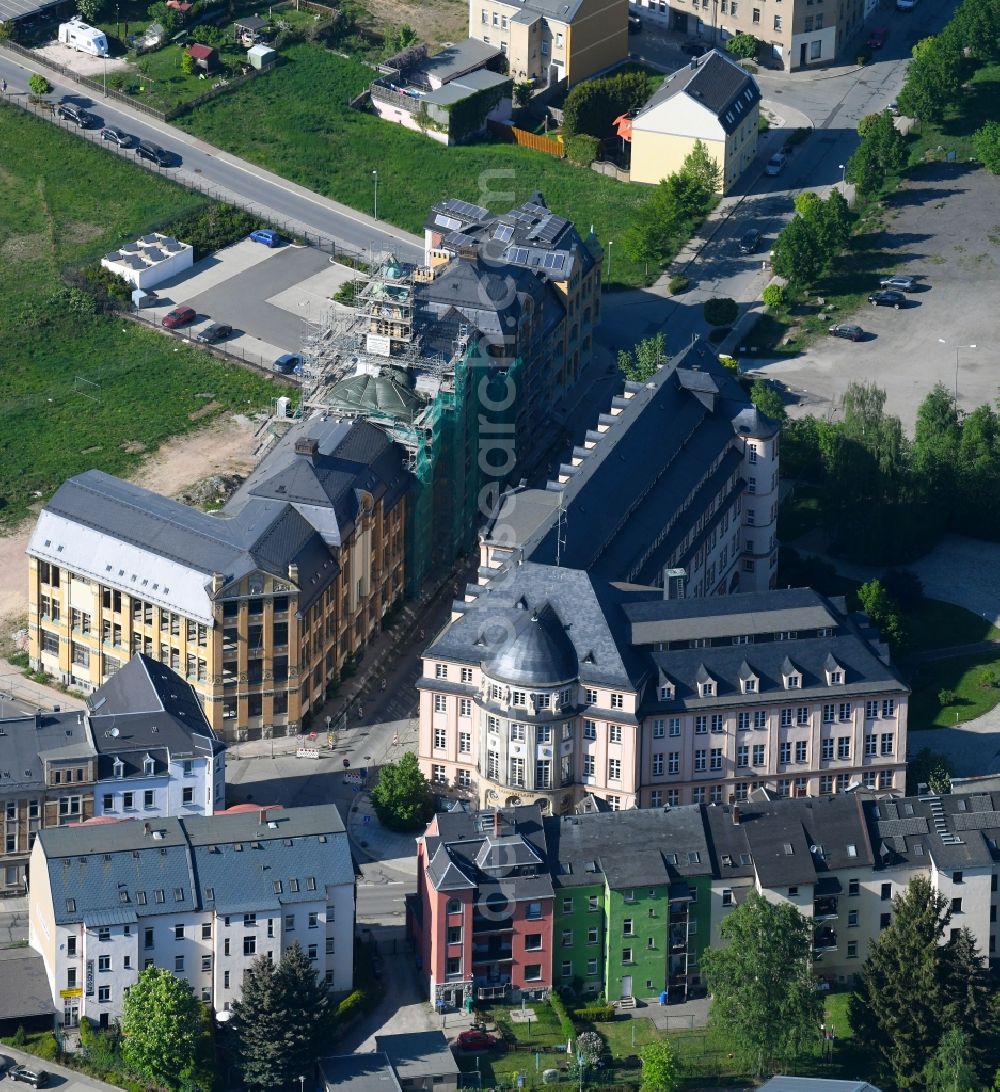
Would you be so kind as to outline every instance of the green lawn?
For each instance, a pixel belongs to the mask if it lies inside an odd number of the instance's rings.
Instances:
[[[1000,633],[988,620],[977,614],[957,605],[932,599],[925,599],[905,616],[911,639],[908,651],[915,652],[953,647],[998,638]]]
[[[136,99],[156,109],[166,111],[206,93],[224,75],[222,69],[229,65],[246,65],[246,51],[234,44],[219,50],[220,70],[208,75],[203,79],[197,74],[186,75],[181,68],[181,59],[184,54],[184,47],[179,44],[173,44],[144,55],[136,61],[136,73],[131,77]]]
[[[495,211],[505,210],[540,189],[552,210],[575,220],[584,237],[593,225],[601,241],[620,239],[636,207],[648,196],[643,188],[620,183],[547,155],[509,145],[484,143],[447,149],[428,138],[348,107],[349,102],[372,82],[372,69],[303,42],[285,49],[286,62],[273,73],[220,97],[176,122],[209,142],[264,166],[300,184],[365,212],[373,212],[373,169],[379,171],[378,216],[409,231],[421,234],[431,203],[448,195],[483,204]],[[641,264],[627,262],[616,246],[613,273],[615,282],[638,285],[644,278]]]
[[[949,727],[975,718],[993,709],[1000,701],[1000,686],[981,686],[981,677],[986,670],[993,670],[1000,678],[1000,654],[993,652],[969,656],[965,656],[923,665],[916,670],[910,680],[913,690],[909,710],[909,725],[912,730],[936,727]],[[943,708],[938,695],[943,691],[952,691],[955,699]]]
[[[203,198],[12,107],[0,106],[0,147],[5,149],[0,174],[4,199],[0,206],[0,344],[6,346],[0,378],[0,527],[22,520],[32,503],[49,496],[66,477],[94,467],[118,474],[130,472],[142,456],[170,437],[195,426],[190,416],[214,401],[219,408],[197,420],[203,425],[221,411],[265,406],[276,390],[270,382],[127,321],[73,312],[71,306],[46,302],[60,290],[59,272],[97,258],[120,243],[173,218],[204,206]]]
[[[921,123],[909,149],[911,164],[917,164],[928,160],[943,159],[947,152],[954,151],[961,162],[975,157],[971,139],[973,133],[987,121],[996,119],[996,104],[1000,99],[1000,63],[982,65],[970,81],[970,89],[958,106],[949,110],[941,123]]]

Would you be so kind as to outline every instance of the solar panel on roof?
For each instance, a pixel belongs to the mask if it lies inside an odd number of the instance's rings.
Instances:
[[[512,237],[514,229],[513,225],[501,223],[496,228],[493,234],[494,238],[502,242],[508,242]]]

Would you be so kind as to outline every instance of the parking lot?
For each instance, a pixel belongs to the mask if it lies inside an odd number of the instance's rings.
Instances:
[[[886,272],[913,274],[919,282],[901,310],[866,305],[854,315],[836,315],[836,321],[860,323],[868,335],[858,344],[831,337],[817,342],[798,357],[754,365],[754,370],[781,381],[800,394],[800,403],[788,408],[793,416],[811,413],[821,417],[834,412],[849,382],[872,380],[887,392],[887,410],[898,415],[911,433],[919,404],[937,381],[958,392],[959,404],[964,411],[995,400],[1000,392],[1000,351],[996,336],[996,315],[1000,292],[1000,178],[982,170],[942,163],[928,165],[917,178],[912,178],[887,202],[886,231],[879,242],[888,257]]]
[[[340,285],[355,275],[351,269],[331,262],[329,254],[317,249],[286,245],[274,250],[245,239],[204,259],[184,274],[163,283],[155,289],[157,306],[142,310],[141,317],[158,325],[169,310],[180,305],[191,306],[197,313],[197,320],[178,332],[189,338],[215,321],[233,326],[233,334],[217,346],[233,356],[269,366],[282,353],[302,351],[302,338],[320,324],[334,305],[330,299]]]

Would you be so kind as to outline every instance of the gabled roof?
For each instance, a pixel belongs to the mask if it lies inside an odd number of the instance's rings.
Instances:
[[[683,95],[702,106],[713,114],[727,133],[733,132],[745,120],[761,98],[759,88],[749,73],[722,51],[714,49],[700,58],[692,58],[690,64],[667,78],[639,112],[633,122],[633,132],[651,127],[659,107],[677,97]]]
[[[14,715],[0,719],[0,794],[45,787],[44,762],[92,758],[96,752],[83,714],[73,711],[58,713],[39,712],[34,715],[27,715],[19,711]]]

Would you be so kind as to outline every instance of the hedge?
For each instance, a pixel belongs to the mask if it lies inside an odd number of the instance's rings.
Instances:
[[[604,1005],[590,1005],[576,1009],[574,1014],[576,1019],[582,1022],[592,1023],[595,1022],[606,1022],[614,1020],[616,1015],[616,1011],[613,1005],[606,1004]]]
[[[550,999],[552,1007],[558,1018],[563,1037],[567,1039],[575,1039],[576,1035],[576,1030],[562,999],[555,990],[553,990]]]

